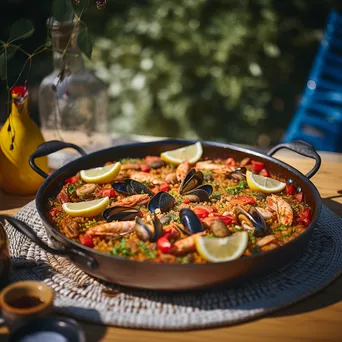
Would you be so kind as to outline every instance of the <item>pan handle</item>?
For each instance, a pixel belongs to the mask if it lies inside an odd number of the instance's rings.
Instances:
[[[13,217],[6,215],[0,215],[0,221],[3,222],[6,220],[9,223],[18,231],[27,237],[34,242],[45,251],[55,255],[66,256],[70,258],[71,260],[83,265],[90,269],[94,269],[98,267],[96,260],[92,257],[81,251],[71,248],[60,250],[62,249],[56,249],[52,248],[42,241],[36,234],[33,229],[23,222]]]
[[[65,148],[72,148],[78,151],[82,156],[86,156],[86,152],[80,147],[74,144],[56,140],[52,140],[52,141],[45,142],[39,145],[36,151],[32,153],[29,159],[29,163],[32,169],[37,173],[44,178],[46,178],[49,176],[43,170],[39,168],[35,162],[35,159],[41,157],[46,156],[50,154],[58,151]]]
[[[297,140],[287,143],[283,143],[276,146],[271,149],[267,154],[267,155],[271,156],[279,150],[283,148],[288,149],[304,156],[311,158],[315,160],[315,164],[313,168],[306,174],[306,177],[310,179],[319,170],[321,163],[321,158],[312,145],[302,140]]]

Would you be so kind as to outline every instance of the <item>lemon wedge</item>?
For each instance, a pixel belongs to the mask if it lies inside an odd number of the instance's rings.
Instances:
[[[250,189],[254,191],[259,191],[265,193],[273,193],[282,191],[285,188],[286,184],[275,179],[254,174],[252,172],[248,171],[246,173],[246,177],[247,183]]]
[[[200,236],[197,236],[195,240],[197,252],[206,260],[212,262],[224,262],[234,260],[240,257],[244,252],[247,246],[248,242],[248,233],[244,231],[242,232],[237,232],[230,236],[223,238],[212,238]]]
[[[192,164],[196,163],[201,157],[203,153],[203,151],[202,146],[200,142],[197,142],[197,143],[180,148],[173,150],[168,151],[161,153],[160,157],[161,157],[163,161],[173,164],[178,165],[181,163],[186,161]]]
[[[116,164],[106,165],[108,166],[94,168],[80,171],[80,175],[81,179],[88,183],[95,183],[102,184],[114,181],[120,171],[121,167],[121,163],[119,162],[114,163]]]
[[[105,197],[103,198],[89,201],[77,202],[73,203],[71,202],[63,203],[62,207],[65,212],[69,215],[75,217],[77,216],[90,217],[96,216],[100,214],[108,207],[109,203],[109,197]]]

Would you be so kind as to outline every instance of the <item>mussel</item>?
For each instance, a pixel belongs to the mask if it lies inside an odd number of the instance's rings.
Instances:
[[[188,208],[182,208],[180,211],[180,220],[183,225],[187,230],[186,231],[182,230],[185,234],[190,235],[198,233],[204,230],[201,222],[197,215],[190,209]]]
[[[213,233],[216,237],[224,237],[228,236],[232,234],[230,230],[227,227],[223,220],[219,219],[217,219],[210,222],[210,228]]]
[[[154,195],[151,191],[147,186],[140,182],[136,181],[132,179],[125,179],[125,181],[124,182],[120,182],[112,183],[112,187],[119,193],[127,196],[137,194],[143,194],[143,193],[147,194],[152,197]]]
[[[242,227],[246,229],[250,229],[254,230],[254,235],[257,237],[262,237],[269,234],[272,234],[271,228],[267,226],[263,218],[258,211],[257,211],[255,207],[251,206],[248,212],[247,212],[242,208],[238,206],[235,210],[235,214],[239,223],[240,223]]]
[[[152,197],[147,206],[149,210],[153,213],[158,208],[159,208],[161,212],[166,212],[170,210],[173,206],[175,202],[175,198],[173,196],[166,192],[161,191]]]
[[[121,206],[115,206],[117,207],[112,207],[107,209],[103,212],[103,216],[108,222],[115,221],[127,221],[132,220],[136,217],[140,215],[140,211],[137,209],[131,207]]]
[[[195,171],[195,169],[191,169],[186,176],[182,183],[180,187],[180,194],[184,196],[184,197],[192,202],[204,202],[209,200],[209,196],[213,193],[213,187],[209,184],[202,184],[204,179],[204,174],[200,171]]]
[[[245,180],[246,178],[246,168],[244,167],[238,167],[240,168],[235,168],[234,171],[231,172],[227,174],[227,177],[230,179],[238,181]]]
[[[155,213],[154,216],[153,221],[152,219],[153,224],[149,224],[144,222],[140,217],[136,217],[135,220],[136,222],[135,227],[135,231],[138,238],[143,241],[148,241],[155,242],[163,233],[162,225]]]

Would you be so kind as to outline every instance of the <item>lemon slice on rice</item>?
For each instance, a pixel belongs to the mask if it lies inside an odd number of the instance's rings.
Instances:
[[[95,183],[102,184],[107,183],[112,181],[116,178],[119,173],[121,168],[121,164],[120,162],[116,162],[116,163],[102,167],[93,168],[85,170],[80,171],[80,176],[82,180],[88,183]]]
[[[247,183],[249,187],[252,191],[259,191],[265,193],[273,193],[282,191],[286,186],[286,183],[281,182],[275,179],[254,174],[250,171],[246,171],[246,177]]]
[[[244,231],[242,232],[237,232],[230,236],[223,238],[214,238],[202,236],[197,236],[195,240],[197,252],[206,260],[212,262],[224,262],[234,260],[240,257],[244,252],[247,247],[248,241],[248,233]]]
[[[108,207],[109,203],[109,197],[105,197],[103,198],[89,201],[77,202],[71,203],[73,202],[68,202],[63,204],[62,207],[65,212],[69,215],[74,217],[79,216],[88,217],[92,217],[96,216],[100,214]]]
[[[202,146],[200,142],[196,142],[195,144],[190,145],[180,148],[173,150],[168,151],[161,153],[160,157],[166,162],[169,163],[173,164],[178,165],[181,163],[186,161],[192,164],[196,163],[201,157],[203,153],[203,151]]]

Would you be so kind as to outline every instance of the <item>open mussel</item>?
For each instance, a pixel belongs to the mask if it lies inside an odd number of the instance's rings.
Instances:
[[[174,205],[175,201],[175,199],[173,196],[166,192],[161,191],[152,197],[147,206],[149,210],[153,213],[157,209],[159,208],[161,212],[166,212],[170,210]]]
[[[115,191],[126,196],[138,194],[147,194],[152,197],[153,193],[151,191],[147,186],[140,182],[136,181],[132,179],[127,179],[123,182],[117,182],[112,184],[112,188],[113,187]]]
[[[183,225],[186,229],[186,231],[182,230],[184,234],[190,235],[198,233],[204,230],[201,222],[197,215],[190,209],[188,208],[182,208],[180,211],[180,220]]]
[[[254,235],[257,237],[262,237],[264,236],[272,233],[271,229],[267,226],[263,218],[260,214],[256,209],[255,207],[251,206],[248,212],[247,212],[242,208],[238,206],[235,210],[235,214],[237,218],[238,221],[243,228],[251,230],[254,230]]]
[[[144,222],[140,217],[136,217],[135,220],[136,222],[135,227],[135,231],[138,238],[143,241],[149,241],[154,242],[163,234],[163,230],[162,225],[155,213],[152,222],[154,224],[149,224]]]
[[[245,180],[246,178],[246,168],[244,167],[237,167],[239,168],[235,168],[234,171],[231,172],[227,174],[227,178],[237,181]]]
[[[115,221],[126,221],[133,220],[138,216],[141,214],[139,210],[131,207],[121,206],[115,206],[117,207],[112,207],[107,209],[103,212],[103,216],[108,222]]]
[[[209,184],[202,184],[204,179],[204,175],[201,171],[197,171],[193,169],[188,172],[185,178],[180,187],[180,194],[186,199],[192,202],[204,202],[209,200],[209,196],[213,193],[213,187]]]

